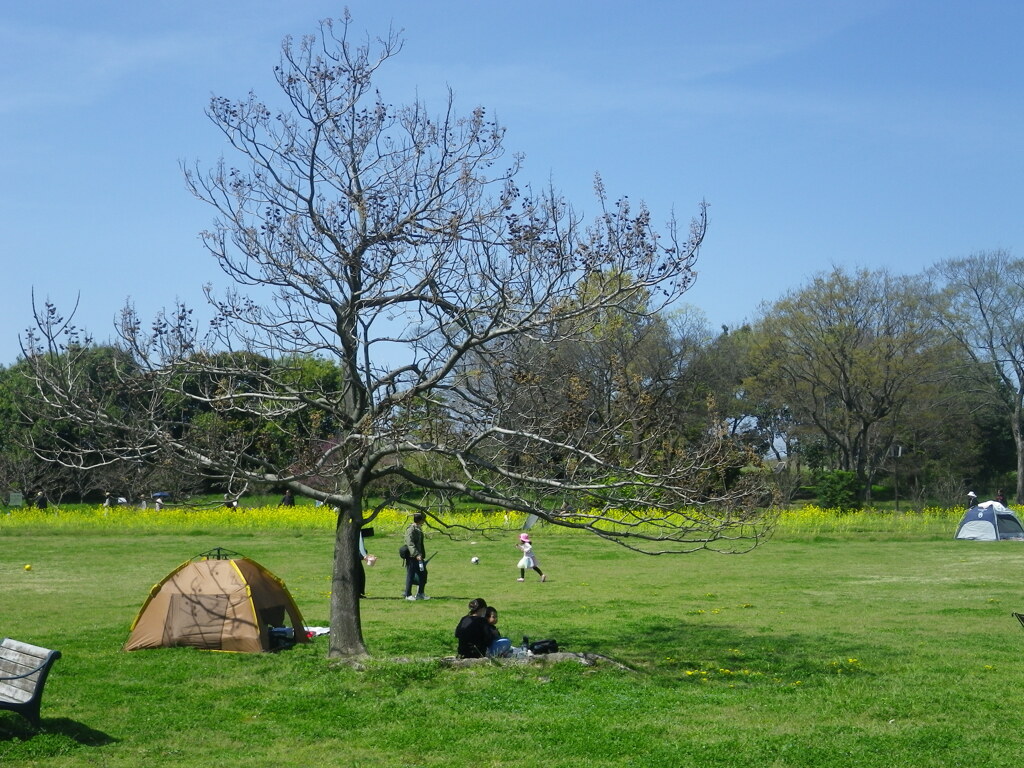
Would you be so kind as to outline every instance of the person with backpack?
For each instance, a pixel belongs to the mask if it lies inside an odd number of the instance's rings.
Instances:
[[[406,551],[406,577],[404,593],[405,600],[426,600],[430,598],[424,593],[427,580],[426,559],[422,527],[426,517],[421,511],[413,514],[413,521],[405,531],[404,544]],[[412,586],[415,582],[418,586],[416,595],[412,595]]]

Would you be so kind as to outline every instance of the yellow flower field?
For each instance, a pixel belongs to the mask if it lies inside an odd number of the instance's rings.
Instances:
[[[163,531],[206,529],[259,530],[331,530],[335,525],[335,514],[330,508],[305,505],[290,507],[271,506],[231,509],[221,506],[186,508],[143,509],[81,505],[44,509],[16,508],[0,512],[0,532],[34,528],[81,529],[105,529]],[[964,512],[963,508],[927,508],[920,511],[895,513],[890,511],[865,510],[846,512],[810,505],[783,511],[778,517],[777,532],[801,535],[837,534],[865,532],[892,533],[946,532],[954,528]],[[460,511],[445,517],[445,524],[472,529],[493,528],[512,530],[521,529],[526,519],[523,513],[495,511]],[[382,511],[371,525],[382,533],[402,531],[409,522],[410,511],[390,507]],[[572,534],[574,529],[549,526],[548,532]],[[698,520],[701,513],[695,512],[690,515]],[[656,520],[641,525],[656,526]]]
[[[776,528],[781,532],[816,535],[867,532],[890,533],[919,533],[930,532],[953,535],[953,531],[965,512],[963,507],[942,508],[930,507],[917,511],[898,512],[871,510],[845,511],[823,508],[813,505],[808,505],[801,508],[782,511]]]

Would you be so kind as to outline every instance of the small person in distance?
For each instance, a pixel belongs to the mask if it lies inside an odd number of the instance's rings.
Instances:
[[[516,580],[519,582],[525,582],[525,573],[527,569],[531,569],[535,571],[539,574],[541,583],[546,581],[546,576],[539,566],[536,556],[528,533],[522,533],[519,538],[519,542],[516,546],[522,552],[522,556],[517,565],[520,571],[520,577]]]

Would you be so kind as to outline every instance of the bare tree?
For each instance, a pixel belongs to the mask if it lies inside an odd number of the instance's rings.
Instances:
[[[970,360],[954,374],[963,391],[982,398],[997,408],[1010,428],[1017,454],[1016,502],[1024,502],[1024,260],[1013,258],[1008,251],[999,250],[941,262],[931,272],[937,284],[933,302],[937,318]]]
[[[503,131],[480,107],[460,118],[449,101],[436,119],[419,103],[393,108],[372,87],[373,74],[402,47],[396,35],[356,45],[347,19],[321,22],[319,35],[284,41],[275,79],[286,100],[282,110],[257,100],[213,98],[207,114],[244,161],[237,167],[223,160],[210,170],[185,169],[190,190],[217,210],[218,219],[202,240],[235,287],[221,295],[206,291],[217,316],[202,333],[184,305],[145,325],[131,306],[119,321],[122,345],[133,361],[121,369],[134,407],[119,410],[76,377],[74,330],[44,310],[24,345],[42,403],[108,437],[99,447],[104,460],[173,456],[189,471],[216,477],[238,491],[247,484],[273,482],[338,508],[331,608],[330,656],[365,655],[356,582],[358,531],[378,514],[367,501],[372,491],[396,486],[420,489],[436,526],[452,526],[442,507],[452,495],[537,515],[553,524],[576,527],[646,552],[744,551],[769,531],[774,518],[757,472],[738,471],[749,460],[714,423],[684,450],[670,450],[647,418],[641,444],[622,451],[622,426],[634,423],[644,402],[624,403],[613,419],[591,419],[583,412],[572,430],[535,418],[509,364],[518,346],[568,343],[614,310],[652,316],[687,290],[705,227],[703,210],[681,239],[673,221],[659,234],[646,207],[608,201],[599,180],[596,186],[600,214],[589,227],[551,188],[536,194],[515,184],[520,159],[504,155]],[[335,384],[299,375],[297,360],[330,361],[341,369]],[[515,461],[510,454],[559,457],[558,463]],[[280,434],[268,444],[268,425]]]

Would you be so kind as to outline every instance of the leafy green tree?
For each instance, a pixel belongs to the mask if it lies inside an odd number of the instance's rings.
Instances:
[[[200,353],[183,365],[178,380],[165,387],[162,418],[171,425],[172,433],[205,454],[226,450],[243,453],[267,466],[300,465],[315,461],[325,443],[331,439],[336,429],[330,410],[311,403],[304,408],[281,408],[274,414],[247,405],[260,399],[263,391],[285,387],[312,399],[325,397],[341,389],[341,371],[333,362],[313,357],[287,356],[276,359],[248,352],[220,352],[215,354]],[[230,476],[222,489],[232,496],[241,494],[252,480],[248,477]]]
[[[0,366],[0,489],[22,493],[41,488],[46,474],[46,464],[31,451],[31,440],[27,433],[31,430],[31,423],[24,417],[19,405],[29,393],[30,380],[22,374],[21,364],[4,368]]]
[[[396,479],[423,492],[423,505],[443,527],[445,503],[455,494],[483,504],[532,513],[554,524],[579,528],[639,550],[666,553],[708,548],[736,551],[754,546],[774,520],[755,472],[725,486],[720,480],[734,452],[725,434],[711,428],[683,454],[646,450],[663,442],[654,425],[643,437],[643,451],[624,451],[616,430],[635,422],[627,411],[608,422],[580,420],[575,430],[552,431],[508,395],[509,353],[524,339],[567,343],[623,306],[651,318],[686,291],[705,228],[703,212],[681,237],[673,221],[658,230],[647,209],[622,199],[612,203],[597,183],[599,214],[590,226],[551,188],[539,193],[517,183],[519,160],[504,153],[504,130],[480,108],[458,117],[450,101],[436,118],[420,103],[395,108],[373,88],[373,74],[401,48],[394,35],[366,44],[351,43],[348,17],[298,41],[285,39],[275,76],[285,104],[214,97],[207,114],[242,160],[238,167],[223,160],[209,170],[187,169],[189,189],[217,210],[218,222],[202,239],[234,287],[221,294],[206,293],[217,314],[209,332],[201,334],[184,306],[144,324],[130,306],[121,317],[122,346],[139,367],[123,381],[142,406],[114,425],[124,459],[159,453],[226,483],[271,482],[334,506],[338,509],[331,597],[330,656],[365,655],[357,581],[359,529],[375,518],[368,496]],[[27,346],[34,379],[59,413],[85,418],[96,402],[71,403],[81,392],[69,377],[59,329],[42,316]],[[214,422],[206,435],[173,421],[180,408],[167,405],[170,392],[253,427],[236,435]],[[336,390],[288,373],[287,366],[254,367],[257,356],[276,361],[310,357],[328,359],[340,369]],[[257,449],[260,422],[303,424],[287,437],[296,460]],[[515,466],[498,455],[516,441],[524,456],[562,454],[561,462]],[[329,441],[311,428],[323,418],[331,424]],[[195,392],[181,381],[216,382]],[[224,350],[245,353],[242,358],[215,357]]]
[[[34,385],[31,365],[24,360],[0,372],[0,464],[5,486],[23,491],[26,495],[42,493],[51,501],[59,501],[68,496],[79,500],[91,493],[96,494],[104,487],[112,487],[124,492],[140,488],[145,473],[139,463],[133,466],[119,461],[109,464],[103,461],[104,444],[110,439],[110,433],[93,429],[88,423],[71,418],[38,419],[29,405],[41,397]],[[76,360],[75,377],[80,388],[88,388],[98,395],[102,393],[105,414],[114,420],[133,407],[130,394],[120,387],[119,366],[132,366],[131,359],[110,346],[78,345],[72,342],[69,355]]]
[[[763,392],[751,387],[750,382],[755,369],[754,353],[758,337],[750,326],[745,325],[732,331],[724,326],[722,332],[703,347],[695,367],[696,378],[704,384],[704,393],[710,393],[723,416],[728,419],[734,433],[741,436],[759,453],[779,460],[794,453],[792,425],[788,410],[784,403],[775,401],[771,390]]]
[[[650,298],[642,292],[630,304],[608,309],[583,323],[574,318],[550,333],[550,338],[522,338],[508,348],[504,367],[494,370],[488,386],[501,391],[504,399],[518,402],[516,412],[530,413],[541,428],[568,439],[599,427],[607,431],[608,451],[619,450],[623,462],[636,462],[642,453],[671,452],[691,438],[687,430],[703,431],[707,424],[707,390],[697,386],[694,362],[701,352],[705,332],[690,325],[691,313],[650,314],[646,309]],[[548,456],[529,455],[532,460],[560,461],[561,449],[554,445]],[[658,435],[660,443],[654,446],[647,441],[650,435]],[[586,301],[586,285],[578,301]],[[512,460],[520,460],[513,449]]]
[[[758,347],[758,335],[748,324],[735,329],[723,328],[721,333],[704,347],[695,368],[696,378],[703,383],[723,417],[729,423],[734,434],[750,446],[751,450],[772,463],[773,477],[781,499],[789,502],[805,482],[800,426],[794,419],[790,408],[774,387],[761,387],[754,375],[757,371],[754,354]]]
[[[926,385],[944,358],[940,335],[923,302],[926,293],[919,279],[892,275],[887,271],[859,271],[852,275],[837,267],[830,272],[814,277],[807,286],[793,291],[766,309],[757,327],[758,345],[754,353],[756,374],[750,378],[750,390],[765,393],[772,391],[775,402],[788,408],[802,432],[820,435],[837,454],[838,469],[854,472],[868,499],[872,482],[895,440],[894,425],[899,425],[907,408],[928,393]]]

